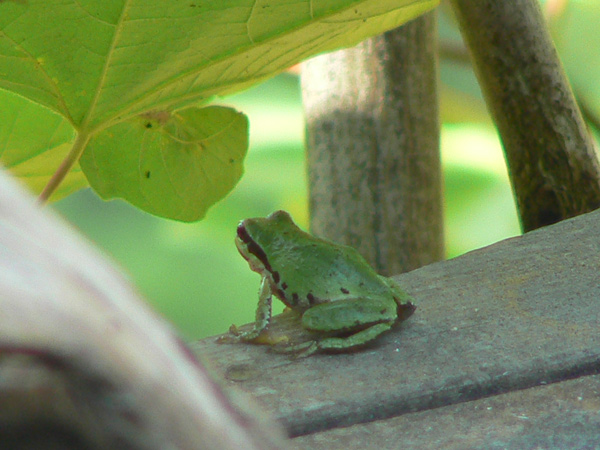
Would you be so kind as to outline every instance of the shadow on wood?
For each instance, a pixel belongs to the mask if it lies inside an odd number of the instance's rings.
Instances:
[[[196,349],[230,385],[238,386],[261,401],[287,428],[299,448],[337,447],[358,448],[374,445],[384,447],[422,448],[434,443],[447,448],[474,448],[494,446],[497,441],[504,448],[522,448],[522,443],[538,442],[543,448],[548,442],[568,443],[586,429],[580,442],[600,444],[600,436],[589,431],[598,429],[598,378],[584,376],[596,373],[600,367],[600,335],[597,330],[600,316],[600,210],[469,253],[449,261],[433,264],[395,278],[413,296],[418,309],[411,318],[364,350],[346,354],[318,355],[295,361],[268,351],[267,347],[247,344],[217,345],[212,338],[194,344]],[[493,429],[495,433],[461,441],[474,414],[478,418],[473,427]],[[270,328],[284,333],[295,324],[291,318],[279,316]],[[529,426],[516,426],[501,414],[523,414],[519,421],[530,420]],[[557,424],[552,437],[539,432],[550,423]],[[582,377],[575,382],[567,380]]]

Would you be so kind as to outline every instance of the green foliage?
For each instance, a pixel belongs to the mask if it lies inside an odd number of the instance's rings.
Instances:
[[[298,77],[286,73],[225,100],[228,105],[248,111],[253,128],[251,148],[246,161],[246,173],[234,192],[210,210],[203,221],[192,223],[166,221],[142,212],[120,201],[102,202],[88,190],[83,190],[54,205],[64,216],[123,267],[150,303],[173,322],[187,339],[196,339],[226,332],[230,325],[250,322],[254,316],[260,277],[250,270],[234,244],[236,226],[242,218],[265,216],[277,209],[286,209],[305,230],[308,226],[307,184],[303,146],[301,94]],[[519,226],[500,147],[493,129],[485,126],[454,125],[443,128],[442,148],[444,163],[447,256],[452,257],[519,233]],[[273,304],[275,315],[283,309],[281,301]],[[265,98],[274,99],[266,104]]]
[[[226,332],[231,323],[251,322],[255,310],[259,276],[250,270],[233,245],[236,225],[240,219],[267,215],[277,209],[286,209],[306,228],[308,224],[304,155],[302,147],[302,106],[297,77],[284,74],[226,100],[227,104],[248,112],[252,125],[252,149],[247,158],[246,174],[233,193],[209,211],[205,220],[195,223],[165,221],[141,212],[119,201],[102,202],[86,189],[56,204],[57,208],[93,241],[122,265],[148,300],[174,323],[189,340]],[[478,93],[475,77],[470,72],[466,50],[462,56],[443,50],[461,48],[460,34],[442,14],[440,25],[442,102],[442,151],[444,166],[447,256],[452,257],[521,233],[500,145]],[[583,94],[600,87],[590,70],[597,67],[600,53],[594,27],[600,12],[600,3],[596,0],[573,0],[564,3],[566,8],[554,35],[563,60],[575,87]],[[592,108],[599,109],[598,97],[587,96],[586,103]],[[589,78],[590,83],[579,86],[580,77]]]
[[[600,132],[600,85],[598,81],[600,77],[600,39],[598,39],[598,23],[600,23],[600,3],[596,0],[572,0],[564,3],[555,15],[550,18],[550,28],[576,97],[581,103],[585,119],[590,119],[594,127]]]
[[[156,215],[184,221],[194,221],[202,218],[209,207],[222,198],[233,188],[241,176],[247,147],[248,123],[246,116],[229,108],[213,106],[204,108],[186,108],[171,115],[163,114],[159,115],[147,114],[117,124],[92,139],[80,162],[92,187],[103,198],[122,197],[137,207]]]
[[[11,91],[40,105],[20,131],[48,135],[58,130],[49,148],[37,140],[33,148],[15,138],[11,151],[12,159],[21,161],[43,154],[46,179],[64,161],[57,178],[65,177],[83,154],[82,169],[92,186],[104,197],[120,196],[151,213],[182,220],[195,220],[202,217],[207,207],[219,199],[235,185],[242,173],[239,158],[246,152],[247,130],[240,124],[229,127],[235,112],[224,113],[222,109],[176,111],[184,107],[206,103],[213,97],[243,89],[273,75],[314,54],[354,44],[368,37],[398,26],[437,5],[438,0],[268,0],[198,0],[180,1],[146,0],[30,0],[0,2],[0,89]],[[227,162],[234,154],[235,164],[208,163],[206,158],[193,159],[188,153],[194,144],[197,151],[228,152],[217,158]],[[67,180],[65,194],[81,187],[81,174],[72,173]],[[211,131],[231,133],[230,138],[208,144]],[[49,125],[37,118],[50,114],[46,109],[58,114]],[[158,126],[147,129],[139,126],[152,117]],[[137,163],[150,164],[150,178],[143,176],[149,169],[136,167]],[[183,188],[193,178],[200,186]],[[43,177],[38,169],[36,188]],[[68,124],[74,129],[65,133]],[[5,146],[0,151],[4,160]]]
[[[74,130],[63,118],[47,109],[9,92],[0,90],[0,109],[2,119],[0,123],[0,161],[4,167],[9,168],[12,174],[20,179],[36,192],[41,192],[62,159],[66,157],[71,147],[70,141],[74,138]],[[87,186],[87,182],[80,168],[75,166],[52,198],[57,200],[76,190]]]

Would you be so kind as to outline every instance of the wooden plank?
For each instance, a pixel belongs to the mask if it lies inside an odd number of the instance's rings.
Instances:
[[[466,450],[581,449],[600,449],[600,376],[596,375],[508,393],[482,399],[414,413],[405,414],[391,419],[355,425],[348,428],[338,428],[293,439],[292,449],[326,449],[343,448],[347,450],[362,450],[366,448],[416,450],[429,449]]]
[[[513,238],[449,261],[434,264],[397,277],[398,282],[412,295],[418,308],[413,317],[362,351],[348,354],[318,355],[294,361],[256,345],[217,345],[211,337],[195,345],[203,360],[211,360],[216,374],[255,397],[286,426],[292,436],[377,420],[458,403],[592,373],[600,366],[600,334],[598,328],[600,313],[600,212],[596,211],[519,237]],[[293,324],[292,318],[279,316],[271,328],[286,333]]]

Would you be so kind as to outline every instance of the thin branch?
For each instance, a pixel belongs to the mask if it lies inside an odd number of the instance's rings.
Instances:
[[[89,133],[79,132],[76,138],[71,149],[40,194],[37,201],[41,204],[45,204],[75,165],[84,151],[91,136]]]
[[[490,112],[498,128],[505,152],[522,225],[526,232],[600,207],[600,169],[593,143],[565,75],[545,22],[538,0],[516,0],[508,2],[493,0],[453,0],[452,3],[464,37],[472,56],[476,73]]]

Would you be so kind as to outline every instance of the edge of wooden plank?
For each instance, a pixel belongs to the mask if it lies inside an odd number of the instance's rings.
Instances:
[[[337,428],[292,439],[292,447],[297,449],[342,448],[346,450],[363,449],[368,441],[368,448],[396,449],[400,440],[404,449],[442,448],[448,450],[472,450],[495,449],[510,450],[533,449],[588,449],[600,447],[600,374],[506,393],[495,396],[407,414],[384,420],[354,425],[347,428]]]
[[[195,347],[202,358],[211,360],[216,374],[224,379],[226,384],[240,388],[258,399],[285,425],[292,436],[391,417],[409,412],[433,408],[592,373],[600,366],[600,336],[597,325],[600,314],[600,285],[597,276],[600,270],[600,210],[480,249],[452,260],[430,265],[397,277],[397,281],[414,297],[418,308],[414,316],[367,348],[354,353],[313,356],[304,360],[290,361],[288,357],[270,352],[263,345],[216,345],[213,337],[196,343]],[[271,328],[293,334],[294,321],[285,316],[276,318]]]

